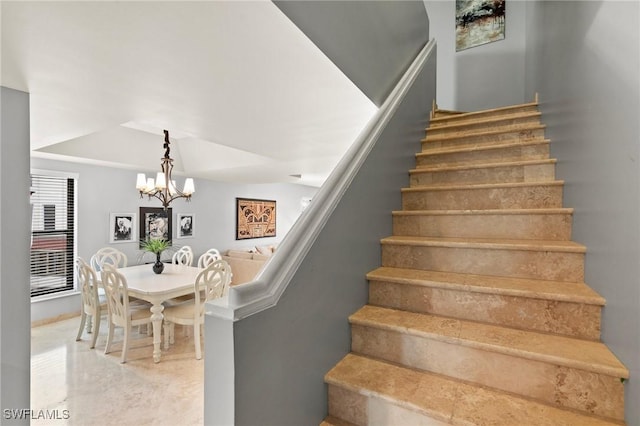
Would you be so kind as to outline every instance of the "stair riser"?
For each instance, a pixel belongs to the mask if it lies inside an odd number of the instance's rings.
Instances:
[[[395,404],[390,400],[381,398],[375,395],[362,395],[354,391],[331,384],[328,386],[329,414],[357,425],[401,425],[424,426],[447,426],[451,423],[427,417],[425,413],[411,410]]]
[[[507,132],[519,131],[522,125],[537,124],[541,123],[539,115],[535,115],[530,117],[495,117],[490,123],[476,122],[463,122],[451,123],[445,126],[432,126],[427,129],[427,140],[430,138],[436,138],[446,134],[448,136],[466,136],[472,133],[476,133],[486,131],[497,130]]]
[[[576,303],[497,294],[460,291],[451,289],[371,280],[369,284],[369,304],[413,312],[425,313],[504,326],[526,330],[564,335],[572,337],[596,340],[600,338],[601,306]]]
[[[436,114],[437,117],[443,117],[430,123],[430,127],[438,127],[446,125],[473,122],[479,120],[493,118],[508,117],[514,115],[525,113],[537,112],[538,108],[536,104],[530,104],[502,110],[495,110],[475,113],[471,115],[463,114],[442,114],[442,116]]]
[[[543,208],[557,208],[562,207],[562,197],[563,189],[561,185],[530,185],[532,186],[450,189],[406,191],[402,193],[402,210],[472,210],[495,209],[520,209]]]
[[[540,251],[479,248],[475,247],[450,247],[392,244],[382,244],[382,266],[449,272],[549,280],[569,282],[584,282],[584,253]]]
[[[572,215],[568,213],[564,214],[529,214],[456,214],[393,215],[393,235],[400,236],[443,237],[476,238],[496,238],[519,239],[553,240],[566,241],[570,240],[572,228]]]
[[[518,165],[499,167],[476,168],[460,170],[446,170],[442,171],[438,170],[415,173],[411,173],[410,186],[413,187],[433,184],[448,183],[458,183],[462,184],[471,183],[504,183],[527,182],[546,182],[555,180],[555,164]]]
[[[394,331],[352,324],[352,351],[418,369],[432,372],[536,399],[554,405],[621,420],[624,418],[624,409],[623,386],[619,378],[585,371],[578,369],[491,351],[476,347],[463,346],[452,340],[448,341],[437,340],[424,336],[416,336]]]
[[[439,166],[456,166],[470,164],[480,164],[526,160],[549,159],[549,143],[538,143],[528,145],[503,147],[489,149],[475,150],[471,150],[448,153],[430,153],[426,151],[427,155],[416,155],[416,168]]]
[[[421,142],[423,152],[437,148],[451,148],[465,146],[479,146],[493,144],[527,142],[533,140],[542,140],[545,136],[544,128],[535,128],[533,129],[522,129],[498,131],[493,131],[484,133],[455,135],[430,135],[427,131],[427,135]]]

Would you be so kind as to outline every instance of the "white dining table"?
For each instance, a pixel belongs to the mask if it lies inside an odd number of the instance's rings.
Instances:
[[[162,312],[164,308],[162,303],[173,298],[193,293],[196,278],[202,269],[185,265],[165,264],[163,272],[159,275],[153,272],[151,264],[144,264],[117,269],[126,279],[130,296],[150,302],[152,306],[150,310],[153,330],[153,358],[156,363],[161,360],[161,335],[163,316]]]

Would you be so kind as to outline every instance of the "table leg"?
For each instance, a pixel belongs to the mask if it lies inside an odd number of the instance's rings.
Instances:
[[[159,363],[161,356],[161,333],[163,316],[162,312],[165,307],[161,304],[154,304],[151,308],[152,313],[151,318],[153,329],[153,339],[154,349],[153,354],[154,362]]]

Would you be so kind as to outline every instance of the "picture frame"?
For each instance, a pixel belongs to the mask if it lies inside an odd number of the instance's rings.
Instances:
[[[259,238],[276,237],[276,200],[269,200],[245,198],[236,198],[236,240]]]
[[[183,238],[193,238],[194,234],[194,223],[195,215],[192,213],[178,213],[176,223],[177,221],[177,233],[176,238],[182,239]]]
[[[139,241],[141,242],[150,239],[165,239],[171,243],[172,241],[172,208],[165,210],[163,208],[143,207],[139,207]]]
[[[136,213],[110,213],[109,230],[109,243],[123,243],[134,242],[136,237]]]

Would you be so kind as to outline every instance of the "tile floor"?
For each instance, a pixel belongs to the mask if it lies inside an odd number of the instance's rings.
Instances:
[[[120,344],[114,346],[110,354],[104,354],[107,330],[104,317],[95,349],[89,349],[89,336],[84,332],[82,341],[75,342],[79,316],[45,325],[32,327],[31,346],[31,408],[36,411],[47,410],[58,414],[59,418],[66,417],[63,410],[67,410],[68,419],[49,420],[43,419],[32,420],[30,425],[103,425],[116,424],[120,426],[133,425],[177,425],[186,426],[203,424],[203,382],[204,362],[196,360],[191,332],[186,336],[181,326],[176,326],[174,345],[163,351],[160,363],[155,364],[152,357],[153,345],[150,337],[143,334],[134,333],[126,364],[120,364]],[[117,328],[116,342],[121,340],[122,330]]]

